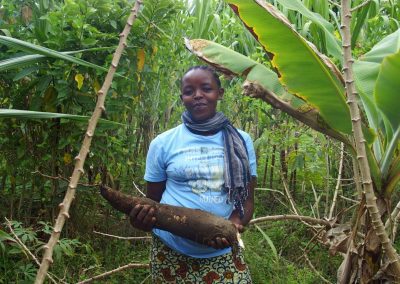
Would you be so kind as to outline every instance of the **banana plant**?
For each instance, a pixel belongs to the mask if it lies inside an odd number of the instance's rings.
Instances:
[[[260,98],[316,130],[343,142],[352,148],[353,139],[350,114],[342,75],[330,59],[318,51],[314,44],[309,42],[294,29],[292,23],[273,5],[261,0],[225,0],[262,47],[270,61],[271,66],[264,65],[215,43],[199,39],[186,40],[185,44],[192,53],[224,73],[245,77],[245,94]],[[370,51],[356,61],[354,69],[357,86],[361,99],[361,107],[364,111],[362,116],[364,137],[367,141],[367,155],[375,192],[378,199],[389,200],[400,179],[400,156],[399,152],[400,126],[400,102],[397,91],[400,87],[400,50],[400,29],[382,40]],[[338,46],[341,42],[333,35],[335,31],[317,14],[308,10],[306,6],[299,0],[285,1],[277,1],[291,10],[295,10],[315,23],[324,31],[326,39],[330,39],[330,44],[326,51],[341,65],[342,60],[338,56]],[[356,23],[352,30],[356,32],[354,43],[361,27]],[[356,12],[362,14],[362,10]]]

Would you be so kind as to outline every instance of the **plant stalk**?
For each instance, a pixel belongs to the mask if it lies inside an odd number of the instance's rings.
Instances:
[[[357,156],[357,161],[360,168],[363,190],[366,200],[366,206],[371,218],[372,225],[379,239],[391,265],[395,276],[398,280],[400,277],[400,265],[397,254],[388,237],[377,206],[375,194],[366,152],[366,141],[362,132],[360,111],[357,102],[357,93],[355,89],[354,78],[352,68],[353,60],[351,52],[351,40],[350,27],[351,19],[350,0],[342,0],[341,11],[342,23],[341,27],[342,33],[343,48],[344,56],[344,74],[346,90],[351,117]]]
[[[104,104],[107,93],[111,85],[112,81],[114,75],[124,48],[127,46],[127,37],[134,21],[137,17],[142,0],[136,0],[123,31],[120,35],[119,43],[112,60],[111,65],[101,88],[98,92],[98,97],[95,109],[89,121],[88,125],[82,145],[78,155],[75,158],[75,167],[69,183],[67,191],[63,201],[59,205],[60,210],[52,233],[48,243],[44,246],[45,250],[40,267],[36,276],[35,284],[41,284],[45,279],[48,270],[51,263],[53,263],[53,250],[58,241],[65,222],[69,217],[69,209],[73,199],[74,199],[76,188],[81,175],[84,171],[83,167],[87,154],[88,154],[97,123],[102,113],[105,109]]]

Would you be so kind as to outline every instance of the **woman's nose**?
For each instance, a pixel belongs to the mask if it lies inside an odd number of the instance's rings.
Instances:
[[[200,90],[202,89],[196,89],[194,93],[194,98],[201,98],[203,95],[202,91]]]

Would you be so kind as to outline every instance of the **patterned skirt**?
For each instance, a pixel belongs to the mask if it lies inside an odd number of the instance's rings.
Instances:
[[[244,261],[243,255],[240,250],[236,255],[230,253],[215,257],[209,258],[194,258],[179,253],[166,246],[158,237],[153,235],[153,242],[151,252],[151,267],[152,283],[183,283],[187,284],[192,283],[207,283],[205,284],[221,283],[248,284],[252,282],[248,268]]]

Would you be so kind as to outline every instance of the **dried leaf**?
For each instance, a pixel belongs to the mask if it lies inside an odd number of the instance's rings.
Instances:
[[[72,162],[72,158],[71,154],[67,153],[65,153],[63,157],[63,160],[66,165],[71,164]]]
[[[75,74],[75,81],[77,82],[77,86],[78,90],[80,90],[83,84],[84,78],[85,77],[81,74],[77,74],[76,76]]]
[[[98,81],[96,80],[98,79],[96,79],[93,84],[93,87],[96,93],[100,90],[101,87]]]
[[[137,57],[137,68],[140,73],[143,69],[145,61],[145,53],[144,48],[143,50],[142,48],[138,50]]]

